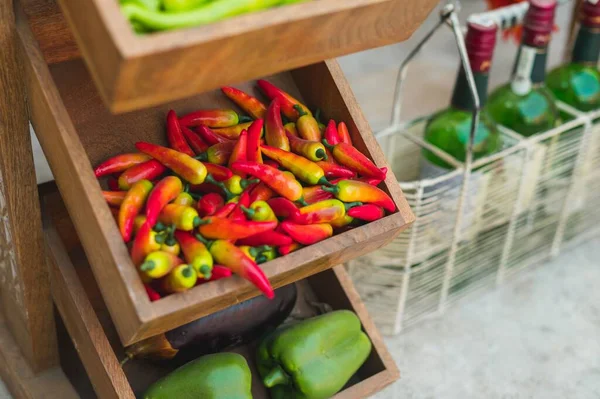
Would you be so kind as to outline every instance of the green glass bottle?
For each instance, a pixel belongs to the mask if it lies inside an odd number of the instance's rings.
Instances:
[[[501,147],[501,139],[496,127],[483,107],[486,103],[488,84],[488,76],[496,40],[497,27],[492,21],[473,21],[469,20],[465,42],[481,105],[480,121],[476,133],[474,144],[474,160],[498,151]],[[464,69],[461,65],[455,85],[450,107],[434,115],[427,123],[424,138],[428,142],[448,153],[461,162],[465,160],[468,140],[470,134],[474,105]],[[438,176],[445,173],[452,167],[429,150],[424,149],[421,170],[421,177],[425,178]]]
[[[496,89],[490,96],[488,103],[489,114],[495,122],[511,129],[526,137],[551,129],[560,124],[560,116],[552,94],[545,85],[545,75],[547,55],[547,49],[554,24],[554,18],[556,7],[556,0],[531,0],[530,5],[523,24],[523,35],[513,73],[512,81]]]
[[[597,68],[600,55],[600,2],[587,0],[582,4],[580,18],[581,26],[574,47],[571,63],[559,67],[550,72],[546,80],[547,86],[559,100],[581,111],[586,112],[600,108],[600,73]]]

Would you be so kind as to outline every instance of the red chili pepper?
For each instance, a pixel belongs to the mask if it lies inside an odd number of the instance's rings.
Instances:
[[[291,151],[308,159],[314,162],[324,161],[327,157],[327,154],[325,148],[321,142],[305,140],[295,136],[286,129],[286,134],[288,138],[290,145]]]
[[[210,193],[201,198],[198,202],[197,209],[201,217],[212,216],[220,209],[225,205],[224,200],[222,196],[216,193]]]
[[[243,222],[247,220],[247,219],[243,210],[244,206],[246,208],[250,206],[251,202],[250,201],[250,190],[245,190],[240,196],[235,208],[228,218],[233,221],[238,221]]]
[[[264,119],[267,111],[266,106],[256,98],[238,89],[231,87],[222,87],[221,89],[224,94],[237,105],[247,113],[253,118],[257,120]]]
[[[235,162],[232,166],[233,171],[236,172],[247,173],[259,179],[280,195],[292,201],[297,201],[301,200],[302,194],[302,186],[298,181],[291,176],[270,166],[262,164],[247,162]]]
[[[120,207],[127,193],[126,191],[102,191],[103,195],[106,201],[109,206]]]
[[[216,133],[208,127],[204,125],[200,125],[197,129],[198,135],[208,144],[212,146],[213,145],[221,143],[225,143],[231,141],[231,140]]]
[[[338,132],[335,121],[334,120],[330,120],[326,128],[323,138],[332,146],[340,143],[341,139],[338,133]]]
[[[396,211],[396,206],[393,200],[384,192],[380,189],[365,182],[350,180],[342,180],[332,187],[328,187],[322,186],[323,190],[333,193],[335,197],[344,202],[359,202],[370,203],[381,206],[390,212]]]
[[[111,158],[97,166],[94,171],[96,177],[99,178],[110,174],[122,172],[134,166],[145,162],[151,159],[148,155],[139,153],[131,153],[127,154],[122,154]]]
[[[242,161],[241,162],[247,161],[248,134],[247,131],[243,131],[240,135],[234,148],[228,163],[229,169],[234,162]],[[242,174],[236,173],[243,178],[246,175]]]
[[[295,108],[296,104],[305,113],[311,115],[311,113],[309,109],[299,101],[286,92],[265,80],[258,80],[257,83],[260,88],[264,93],[264,94],[272,100],[276,99],[280,100],[282,113],[290,120],[295,121],[301,116]]]
[[[267,201],[275,196],[275,193],[264,183],[261,182],[255,186],[251,191],[250,196],[250,202],[252,203],[258,201]]]
[[[267,156],[278,163],[286,169],[290,171],[300,180],[306,183],[314,185],[317,184],[324,184],[328,185],[329,183],[325,177],[325,174],[322,168],[315,163],[301,156],[277,148],[264,145],[265,146],[261,146],[261,151]]]
[[[183,133],[181,128],[175,111],[169,110],[167,117],[167,137],[170,147],[175,150],[193,157],[195,154],[184,138]]]
[[[174,236],[181,246],[185,261],[195,269],[199,277],[206,280],[211,278],[213,267],[213,260],[212,256],[204,243],[196,239],[192,234],[181,231],[175,231]]]
[[[293,241],[290,237],[282,233],[273,230],[254,235],[237,241],[237,245],[244,246],[249,246],[254,247],[267,245],[270,246],[275,246],[290,245]]]
[[[346,215],[346,211],[351,208],[362,204],[360,202],[352,203],[342,203],[341,201],[333,199],[322,201],[300,208],[299,210],[299,214],[289,220],[295,223],[304,225],[322,223],[329,223],[335,220],[342,218]]]
[[[272,167],[276,169],[280,169],[280,165],[276,162],[273,160],[269,159],[265,159],[263,162],[264,164]],[[264,145],[264,143],[260,145]]]
[[[250,127],[248,131],[247,144],[247,161],[252,162],[263,163],[262,153],[260,147],[261,137],[263,130],[264,123],[262,119],[258,119]]]
[[[253,122],[248,122],[244,123],[241,123],[235,126],[224,128],[217,129],[213,129],[213,132],[219,135],[219,136],[227,138],[231,140],[236,140],[239,136],[243,130],[248,130]]]
[[[348,129],[346,124],[344,122],[340,122],[338,125],[338,134],[341,141],[342,142],[351,145],[353,145],[351,137]]]
[[[345,167],[332,162],[324,161],[320,161],[315,163],[322,168],[325,173],[326,178],[351,178],[356,176],[355,172]]]
[[[216,109],[214,110],[201,110],[190,113],[184,116],[180,119],[180,123],[185,126],[191,127],[196,126],[205,125],[212,128],[222,128],[236,125],[241,121],[238,115],[235,111],[228,109]]]
[[[147,180],[151,181],[157,179],[167,171],[167,168],[158,161],[152,158],[151,160],[144,162],[132,167],[121,174],[118,180],[118,187],[122,190],[128,190],[137,182],[143,180]]]
[[[206,161],[210,163],[221,165],[226,165],[230,158],[236,143],[233,141],[227,141],[229,142],[220,143],[213,145],[205,152],[195,158],[202,161]]]
[[[209,146],[198,134],[185,126],[181,126],[182,132],[183,135],[195,153],[198,155],[208,150]]]
[[[294,242],[292,243],[287,245],[283,245],[278,248],[278,251],[281,256],[284,256],[289,254],[303,247],[301,244]]]
[[[228,203],[214,213],[213,217],[218,218],[224,218],[224,219],[228,218],[232,211],[236,208],[237,204],[238,203]]]
[[[146,205],[146,221],[152,228],[156,223],[159,215],[165,206],[175,199],[183,190],[183,183],[177,176],[169,176],[162,179],[153,189],[148,198]]]
[[[299,209],[294,203],[287,199],[282,197],[279,197],[268,200],[267,202],[277,217],[285,219],[291,218],[292,219],[299,217],[300,213]]]
[[[131,250],[131,255],[132,261],[136,267],[140,266],[144,261],[147,255],[154,252],[159,251],[161,247],[161,243],[157,242],[157,233],[153,231],[151,226],[149,224],[145,223],[138,231],[133,242]]]
[[[194,184],[199,184],[203,183],[207,175],[207,169],[201,162],[187,155],[168,148],[144,142],[139,142],[135,144],[137,149],[153,157],[167,167],[171,169],[189,183]]]
[[[220,165],[209,163],[204,163],[208,173],[214,180],[219,181],[225,181],[229,179],[233,176],[233,172],[226,167]]]
[[[351,209],[347,212],[348,216],[361,220],[365,221],[370,222],[383,218],[385,215],[385,211],[382,207],[372,204],[365,204],[367,205],[358,206]]]
[[[213,265],[213,270],[210,279],[206,280],[199,279],[197,283],[197,285],[201,285],[211,281],[217,281],[226,278],[231,277],[233,274],[231,270],[224,266],[220,265]]]
[[[161,298],[160,294],[147,284],[144,284],[147,294],[151,302],[154,302],[160,300]]]
[[[265,140],[268,145],[274,147],[287,151],[290,151],[289,141],[285,132],[281,118],[280,105],[279,100],[273,100],[268,109],[265,126]]]
[[[135,217],[139,214],[145,203],[147,198],[153,187],[152,183],[146,180],[141,180],[133,185],[124,199],[119,211],[119,226],[121,234],[125,242],[128,243],[131,239]]]
[[[354,180],[362,181],[372,185],[375,186],[379,185],[386,178],[374,177],[361,177],[363,178],[356,179]],[[379,168],[385,177],[387,175],[388,168],[386,167]]]
[[[266,276],[260,267],[231,242],[224,240],[219,240],[209,243],[209,249],[215,260],[218,264],[222,264],[241,277],[249,281],[262,291],[265,296],[270,299],[274,298],[274,294],[273,289]]]
[[[345,143],[339,143],[332,147],[325,139],[324,143],[331,151],[336,161],[361,175],[383,179],[386,177],[383,173],[372,161],[353,146]]]
[[[321,224],[303,225],[296,224],[286,221],[281,223],[281,228],[295,241],[304,245],[311,245],[324,240],[332,236],[333,234],[333,230],[330,224],[325,223]]]
[[[271,221],[269,222],[237,221],[212,216],[204,219],[202,224],[198,228],[199,233],[204,237],[210,239],[235,240],[245,238],[257,234],[275,229],[277,222]]]

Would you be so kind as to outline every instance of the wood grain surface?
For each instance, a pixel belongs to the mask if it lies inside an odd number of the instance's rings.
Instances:
[[[124,344],[129,344],[165,331],[260,294],[251,284],[237,277],[195,288],[185,293],[169,296],[155,303],[150,303],[109,210],[102,198],[99,185],[93,175],[91,166],[115,154],[134,150],[135,141],[147,141],[165,144],[164,122],[167,111],[172,108],[181,114],[200,108],[231,107],[231,103],[218,91],[207,92],[199,96],[144,110],[113,116],[104,105],[83,63],[77,60],[52,65],[49,72],[36,45],[23,26],[23,46],[30,55],[28,87],[32,98],[32,120],[57,182],[91,262],[95,275]],[[395,200],[399,211],[380,220],[344,233],[263,265],[263,269],[275,287],[288,284],[382,247],[413,222],[413,216],[393,176],[381,185]],[[347,122],[354,142],[382,168],[386,163],[336,61],[328,61],[292,72],[274,75],[267,78],[301,99],[306,98],[310,107],[323,109],[326,117],[341,117]],[[245,82],[239,87],[259,96],[253,82]]]
[[[154,382],[175,369],[178,364],[155,364],[142,360],[130,360],[123,369],[114,367],[115,363],[124,356],[116,331],[95,283],[86,258],[77,241],[77,236],[59,196],[54,194],[47,197],[45,210],[49,216],[46,228],[49,250],[54,258],[53,273],[59,279],[53,281],[53,292],[61,297],[69,297],[76,299],[77,305],[69,305],[70,311],[62,312],[66,323],[74,323],[78,325],[74,339],[82,361],[88,371],[95,370],[89,376],[92,382],[100,380],[113,381],[113,386],[102,384],[100,390],[96,382],[96,393],[100,398],[111,397],[130,398],[133,392],[139,396]],[[398,370],[343,267],[337,266],[332,269],[315,275],[297,284],[299,298],[293,313],[297,317],[311,317],[317,314],[313,303],[327,304],[332,310],[345,309],[354,311],[360,319],[364,329],[373,344],[373,349],[368,359],[348,385],[334,399],[351,399],[366,398],[379,391],[399,378]],[[245,346],[230,349],[247,358],[253,373],[253,397],[257,399],[269,398],[258,377],[254,364],[255,343]],[[81,369],[69,367],[70,377],[77,380],[81,379]],[[96,369],[102,365],[105,369]]]
[[[44,247],[41,228],[41,218],[29,129],[29,121],[25,88],[23,84],[23,72],[20,64],[13,6],[13,2],[9,0],[0,0],[0,276],[0,292],[5,313],[5,317],[21,349],[34,371],[41,371],[59,364],[48,276],[44,261]]]
[[[241,82],[258,77],[295,68],[342,55],[405,40],[414,32],[438,2],[437,0],[318,0],[236,17],[209,25],[143,36],[135,35],[113,0],[58,0],[65,17],[61,16],[54,0],[21,0],[31,21],[33,31],[47,61],[51,63],[76,58],[78,53],[73,41],[74,37],[87,62],[93,77],[106,104],[115,112],[125,112],[188,97],[223,85]],[[69,35],[65,20],[69,23],[74,36]]]

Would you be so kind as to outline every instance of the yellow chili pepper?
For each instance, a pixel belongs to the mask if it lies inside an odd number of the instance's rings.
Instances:
[[[248,208],[241,206],[242,211],[253,221],[276,221],[278,220],[275,214],[267,202],[263,201],[256,201],[251,204],[250,208]]]
[[[298,132],[296,126],[297,125],[293,122],[291,122],[284,125],[284,129],[288,132],[294,136],[298,137]]]
[[[180,205],[189,206],[194,208],[196,207],[196,203],[194,199],[190,194],[186,192],[181,192],[183,193],[179,194],[173,202],[173,204]]]
[[[143,226],[147,219],[145,215],[141,215],[141,214],[137,216],[136,216],[134,220],[134,234],[138,234],[137,233],[142,226]]]
[[[167,275],[163,281],[163,288],[165,292],[172,293],[183,292],[188,290],[194,287],[197,281],[197,274],[191,265],[183,264],[176,267]]]
[[[200,225],[201,221],[197,211],[193,207],[174,204],[168,204],[162,211],[159,216],[159,221],[166,225],[175,225],[176,230],[191,231]]]
[[[146,257],[144,263],[140,267],[140,271],[144,273],[148,277],[154,279],[162,278],[168,274],[177,266],[183,263],[183,261],[175,255],[162,251],[158,251],[150,254]]]

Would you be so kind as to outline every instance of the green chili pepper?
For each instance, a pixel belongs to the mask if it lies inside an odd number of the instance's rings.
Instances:
[[[281,0],[217,0],[200,7],[185,12],[177,13],[168,13],[150,10],[136,4],[128,3],[122,5],[121,10],[130,21],[140,23],[152,30],[167,30],[212,23],[229,17],[265,9],[279,4]]]

